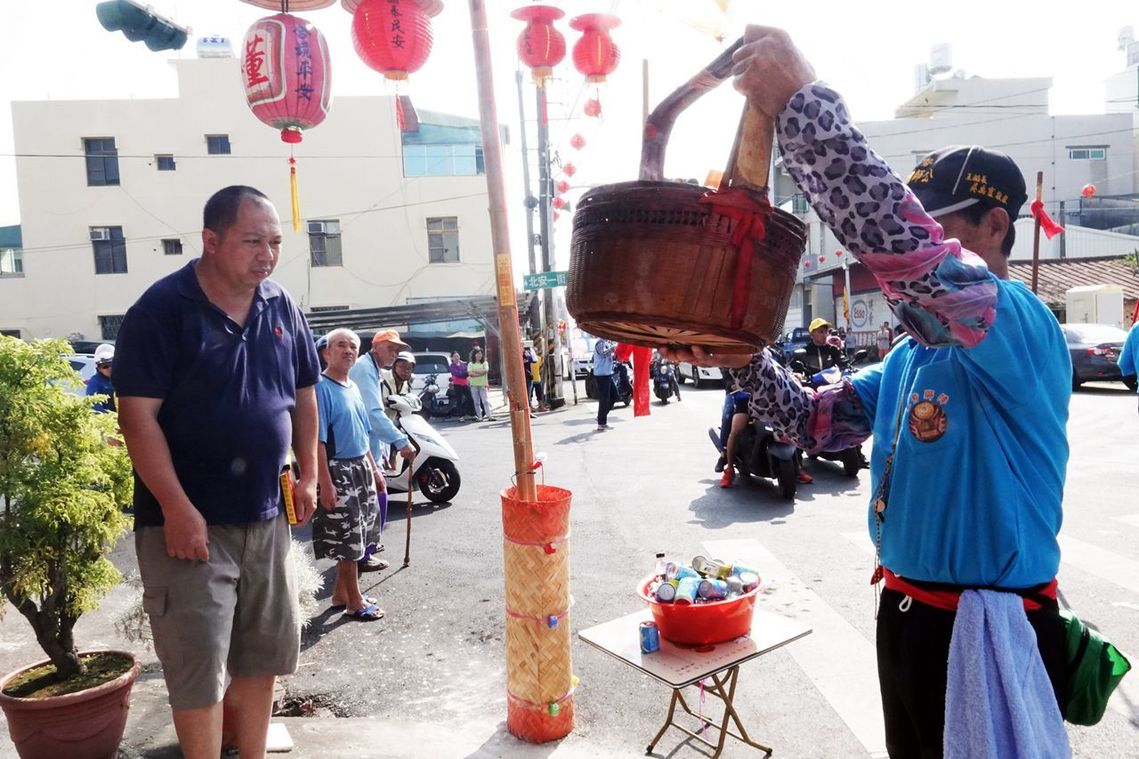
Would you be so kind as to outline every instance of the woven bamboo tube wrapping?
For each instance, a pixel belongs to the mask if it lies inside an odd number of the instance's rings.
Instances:
[[[572,662],[571,656],[569,550],[569,513],[572,493],[552,486],[538,485],[536,502],[521,502],[514,487],[502,493],[504,536],[504,562],[506,617],[506,651],[508,706],[507,728],[516,737],[533,742],[544,742],[563,737],[573,729]]]

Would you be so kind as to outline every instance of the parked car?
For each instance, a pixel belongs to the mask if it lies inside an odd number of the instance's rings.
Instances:
[[[86,394],[86,382],[94,375],[96,369],[96,361],[93,354],[72,354],[65,357],[78,376],[78,381],[67,383],[64,387],[70,394],[81,396]]]
[[[574,378],[581,379],[588,377],[592,369],[592,360],[596,339],[597,338],[579,333],[573,340],[573,361],[570,360],[570,348],[567,341],[562,347],[564,375],[562,379],[569,380]],[[573,376],[571,376],[571,365],[573,370]]]
[[[717,367],[699,367],[689,363],[682,362],[677,365],[678,381],[682,383],[686,380],[691,380],[697,388],[701,387],[706,384],[710,385],[714,384],[718,386],[722,385],[723,377],[721,370]]]
[[[797,327],[787,332],[774,342],[772,347],[778,359],[785,364],[797,349],[804,348],[811,342],[810,332],[805,327]]]
[[[1086,381],[1116,381],[1123,382],[1132,390],[1136,390],[1136,376],[1124,378],[1117,363],[1119,354],[1128,334],[1118,326],[1102,324],[1065,324],[1061,326],[1071,355],[1073,367],[1072,385],[1074,390]]]
[[[436,382],[439,394],[446,395],[451,383],[450,366],[450,354],[441,352],[414,352],[416,362],[411,385],[412,389],[417,394],[422,391],[425,386],[425,381],[428,375],[436,375]]]

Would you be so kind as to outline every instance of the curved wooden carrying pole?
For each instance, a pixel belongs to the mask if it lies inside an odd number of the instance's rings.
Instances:
[[[647,118],[644,129],[640,175],[641,180],[662,181],[664,159],[672,128],[678,115],[699,98],[728,79],[733,69],[732,55],[742,46],[742,38],[731,45],[701,71],[663,100]],[[766,194],[774,131],[774,124],[749,104],[745,108],[721,187],[741,187]]]

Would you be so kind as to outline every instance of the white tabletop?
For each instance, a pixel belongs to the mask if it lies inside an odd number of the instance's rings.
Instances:
[[[645,654],[640,651],[639,623],[653,619],[648,608],[581,631],[577,634],[585,642],[646,673],[672,688],[681,688],[781,647],[810,633],[812,628],[803,622],[760,610],[755,610],[751,635],[706,647],[688,647],[675,644],[662,638],[660,651]]]

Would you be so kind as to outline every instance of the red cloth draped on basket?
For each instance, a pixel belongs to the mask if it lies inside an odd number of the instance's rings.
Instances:
[[[1041,229],[1049,240],[1064,231],[1064,227],[1056,223],[1047,213],[1044,209],[1044,203],[1040,200],[1034,200],[1030,206],[1031,214],[1040,224]]]
[[[633,386],[634,416],[644,416],[650,414],[650,367],[652,356],[652,349],[645,347],[637,347],[623,343],[618,343],[615,350],[615,356],[618,361],[626,361],[632,358],[633,364]]]
[[[706,193],[699,202],[711,205],[715,213],[728,217],[736,221],[731,238],[732,245],[736,248],[735,278],[731,303],[731,324],[734,329],[740,329],[746,314],[753,259],[753,246],[749,244],[763,240],[766,234],[765,219],[771,214],[771,208],[766,198],[758,198],[754,191],[741,188],[722,188]]]

